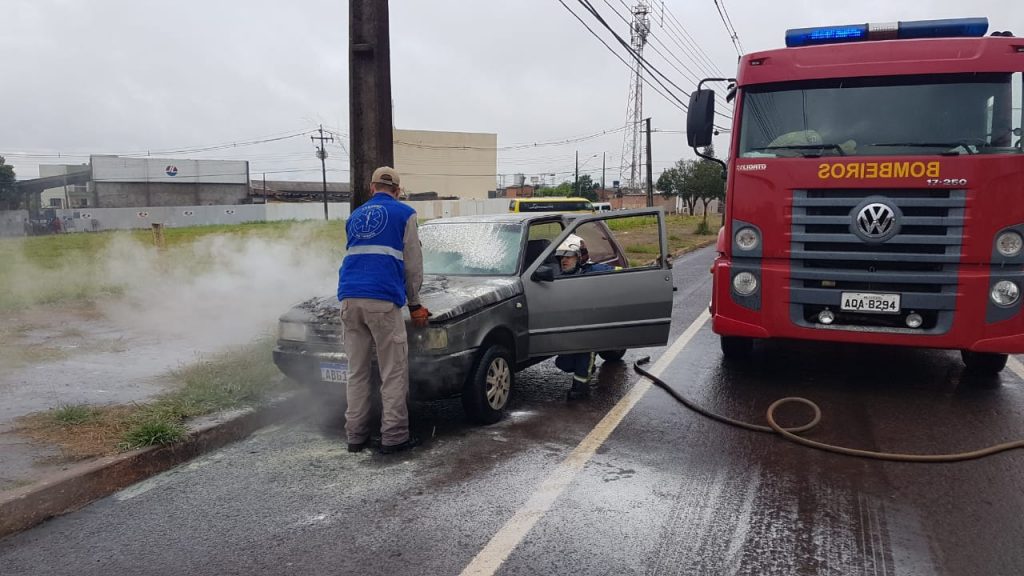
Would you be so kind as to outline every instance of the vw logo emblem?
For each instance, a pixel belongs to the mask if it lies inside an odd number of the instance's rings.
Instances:
[[[851,227],[854,232],[864,240],[880,242],[887,240],[895,235],[899,231],[901,214],[898,208],[878,198],[873,198],[866,201],[853,211],[855,215]]]

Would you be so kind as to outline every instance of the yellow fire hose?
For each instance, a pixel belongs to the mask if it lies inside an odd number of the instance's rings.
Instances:
[[[822,414],[819,406],[810,400],[800,397],[786,397],[775,401],[768,408],[766,414],[767,426],[754,424],[730,418],[710,411],[694,403],[672,388],[667,383],[640,367],[650,361],[650,356],[639,359],[634,364],[634,370],[665,391],[682,405],[699,414],[725,424],[757,432],[776,433],[790,441],[804,446],[838,454],[871,459],[902,462],[948,463],[976,459],[1011,450],[1024,448],[1024,440],[1003,443],[972,451],[946,454],[908,454],[871,451],[838,446],[812,440],[798,435],[816,427],[821,420]],[[793,403],[802,404],[813,410],[813,418],[806,424],[795,427],[783,427],[776,421],[775,412],[784,405]]]

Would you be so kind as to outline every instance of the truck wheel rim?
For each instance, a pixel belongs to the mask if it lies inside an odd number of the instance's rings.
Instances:
[[[486,379],[486,396],[488,404],[493,410],[499,410],[503,408],[507,402],[510,390],[511,378],[511,372],[508,364],[504,358],[499,357],[492,360],[488,367]]]

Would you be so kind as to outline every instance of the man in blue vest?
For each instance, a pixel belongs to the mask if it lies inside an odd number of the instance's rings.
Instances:
[[[559,262],[561,275],[584,275],[597,272],[613,271],[613,267],[605,264],[590,262],[585,243],[582,238],[574,234],[570,234],[558,247],[554,253]],[[595,352],[564,354],[557,357],[555,361],[557,367],[563,371],[573,373],[572,386],[568,393],[568,399],[572,400],[587,397],[590,391],[589,382],[593,374],[595,366]]]
[[[401,308],[407,304],[415,327],[427,327],[430,312],[418,302],[423,275],[423,265],[415,210],[397,200],[400,193],[400,177],[393,168],[384,166],[374,171],[371,180],[371,199],[352,212],[346,224],[347,252],[339,271],[338,296],[344,328],[344,344],[348,362],[346,429],[349,452],[359,452],[367,446],[370,436],[372,348],[375,344],[381,380],[381,453],[388,454],[418,446],[421,440],[410,435],[407,402],[409,386],[407,332]]]

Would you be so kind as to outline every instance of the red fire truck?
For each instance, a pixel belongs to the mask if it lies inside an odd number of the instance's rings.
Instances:
[[[730,81],[728,100],[735,98],[727,176],[726,222],[718,241],[711,315],[726,358],[747,356],[757,339],[779,338],[959,349],[969,370],[996,373],[1005,366],[1008,353],[1024,353],[1024,318],[1021,293],[1024,282],[1024,156],[1021,145],[1021,104],[1024,40],[1005,32],[988,33],[987,18],[837,26],[787,31],[787,48],[749,54],[741,59],[736,79],[707,79],[691,96],[687,126],[689,144],[698,152],[710,143],[716,122],[714,91],[702,88],[707,81]]]

